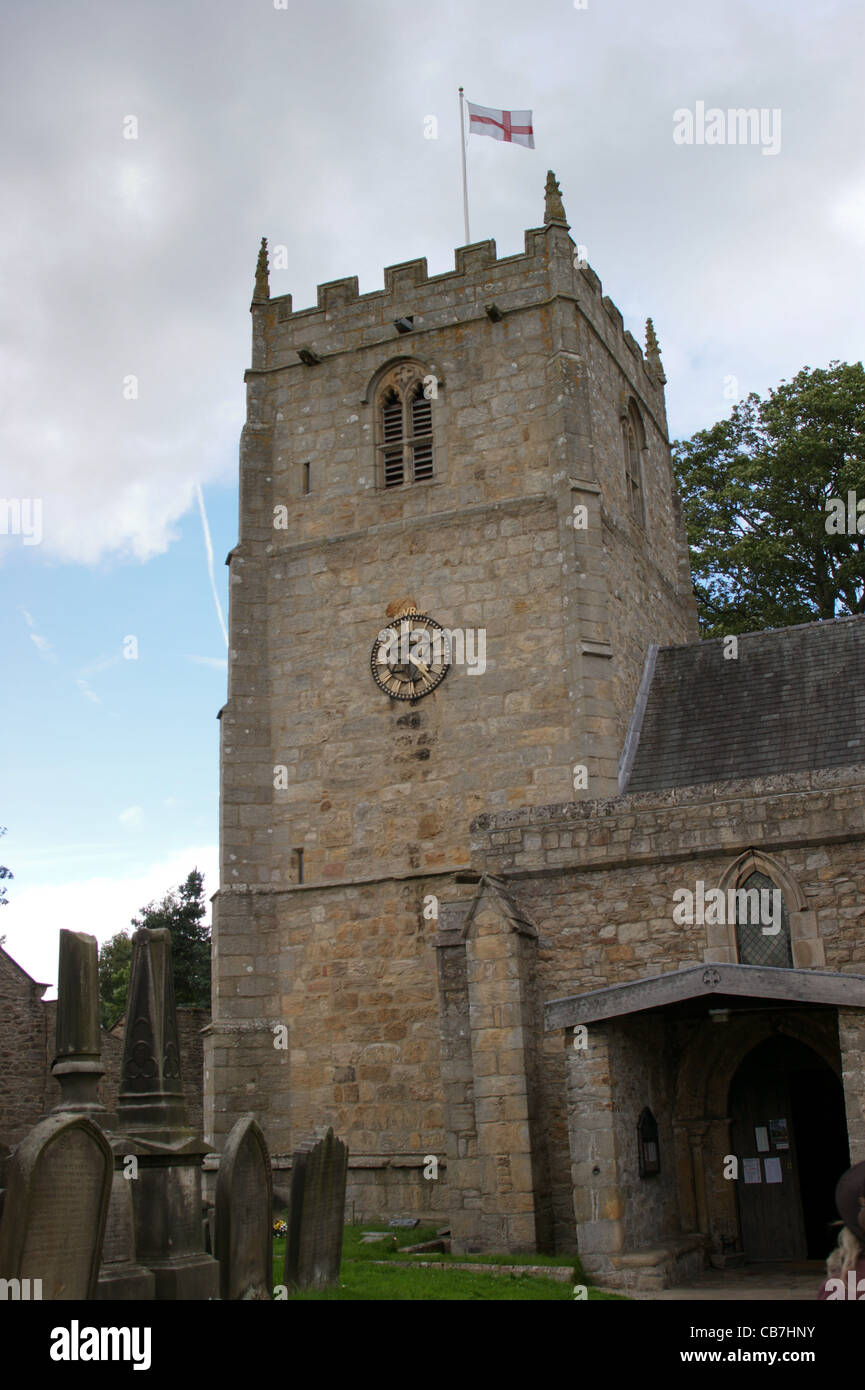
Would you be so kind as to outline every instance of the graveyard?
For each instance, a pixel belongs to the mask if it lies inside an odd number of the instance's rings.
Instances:
[[[403,1231],[374,1223],[344,1227],[343,1256],[338,1282],[324,1289],[307,1289],[288,1294],[288,1301],[574,1301],[574,1285],[580,1286],[572,1257],[532,1255],[453,1255],[433,1251],[415,1255],[405,1253],[407,1248],[419,1244],[436,1243],[437,1227],[418,1227]],[[282,1275],[284,1239],[274,1240],[274,1288],[278,1287]],[[621,1297],[581,1283],[588,1301],[616,1301]]]
[[[554,1301],[616,1298],[586,1286],[572,1256],[451,1255],[448,1226],[422,1226],[419,1219],[396,1215],[388,1223],[346,1224],[347,1145],[328,1126],[300,1141],[292,1160],[289,1202],[283,1209],[274,1194],[272,1164],[264,1134],[251,1113],[236,1120],[221,1153],[215,1156],[189,1121],[182,1080],[169,931],[140,929],[134,935],[122,1068],[115,1112],[102,1104],[97,941],[92,935],[61,929],[54,1072],[61,1099],[0,1161],[0,1297],[4,1301],[170,1302],[189,1301]]]
[[[181,1076],[169,931],[141,929],[134,934],[123,1060],[116,1112],[108,1112],[98,1096],[101,1075],[97,942],[88,934],[61,929],[54,1074],[60,1088],[60,1101],[5,1157],[0,1175],[0,1279],[6,1300],[34,1294],[43,1301],[94,1301],[271,1300],[273,1194],[270,1158],[263,1134],[251,1114],[240,1118],[232,1129],[219,1162],[212,1201],[204,1195],[202,1163],[209,1148],[190,1125]],[[348,1149],[329,1130],[304,1142],[294,1163],[290,1223],[284,1258],[286,1284],[293,1290],[325,1287],[339,1275]]]

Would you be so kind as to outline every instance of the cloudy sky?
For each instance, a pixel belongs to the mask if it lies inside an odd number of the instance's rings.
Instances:
[[[533,0],[442,0],[434,6],[382,0],[274,0],[5,0],[1,56],[3,289],[0,301],[0,496],[20,502],[20,521],[0,519],[3,737],[0,860],[16,872],[0,922],[8,950],[41,982],[56,978],[57,929],[65,925],[108,937],[198,865],[216,890],[217,712],[225,699],[226,554],[236,539],[236,462],[249,343],[248,309],[259,237],[285,249],[271,292],[292,292],[296,309],[314,303],[317,283],[357,273],[362,293],[382,287],[384,266],[425,254],[432,274],[450,269],[462,231],[457,86],[479,105],[534,110],[535,151],[472,137],[468,154],[472,239],[495,238],[500,256],[522,250],[524,229],[541,224],[545,170],[557,171],[573,233],[638,339],[652,314],[666,365],[671,433],[681,438],[727,414],[735,396],[764,390],[804,366],[861,358],[865,303],[865,99],[861,74],[865,12],[859,0]],[[753,143],[676,143],[682,111],[764,110],[766,137]]]

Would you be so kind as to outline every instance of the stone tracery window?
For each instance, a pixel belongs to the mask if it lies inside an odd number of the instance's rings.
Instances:
[[[765,873],[754,871],[736,887],[736,945],[739,964],[791,969],[793,965],[789,916],[786,903],[776,884]],[[778,931],[766,933],[764,926],[774,924],[760,921],[760,902],[774,903],[774,899],[760,899],[760,890],[780,893],[781,919]]]
[[[417,364],[401,363],[386,374],[379,386],[377,397],[377,446],[380,459],[380,482],[386,488],[428,480],[434,476],[434,456],[431,400],[425,395],[423,371]]]
[[[627,417],[623,423],[623,438],[626,480],[630,513],[638,523],[643,526],[645,518],[643,492],[641,454],[644,438],[642,422],[635,404],[630,402]]]

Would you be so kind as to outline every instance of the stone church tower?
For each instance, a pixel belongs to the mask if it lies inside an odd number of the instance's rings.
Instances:
[[[319,285],[317,306],[294,311],[290,295],[270,297],[264,242],[255,279],[247,420],[241,441],[239,539],[230,556],[231,626],[228,702],[221,713],[221,887],[215,904],[213,1023],[206,1040],[208,1136],[218,1149],[239,1114],[254,1111],[275,1154],[284,1156],[318,1124],[329,1123],[350,1147],[350,1196],[358,1216],[447,1213],[456,1180],[461,1212],[483,1211],[463,1242],[549,1243],[542,1153],[531,1137],[543,1120],[529,1092],[540,998],[519,953],[544,949],[528,914],[494,886],[478,907],[474,965],[447,950],[472,872],[469,827],[476,817],[617,795],[627,736],[650,648],[694,642],[697,632],[686,545],[671,474],[661,358],[650,319],[645,354],[591,269],[578,261],[555,178],[548,175],[543,226],[526,232],[524,253],[498,259],[492,240],[459,248],[453,271],[429,277],[423,258],[384,269],[384,290],[360,295],[356,277]],[[495,1125],[481,1142],[484,1058],[461,1055],[462,1022],[488,1011],[497,1031]],[[448,631],[445,658],[381,647],[385,628],[393,635]],[[514,927],[503,955],[491,924],[498,911]],[[423,1177],[428,1154],[439,1158],[438,1179]]]

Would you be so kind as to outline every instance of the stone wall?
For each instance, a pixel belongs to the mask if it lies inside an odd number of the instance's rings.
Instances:
[[[226,806],[223,822],[266,850],[271,882],[293,882],[296,849],[304,849],[304,880],[316,883],[412,869],[454,868],[468,863],[467,822],[484,807],[542,803],[566,794],[572,785],[572,712],[560,656],[567,640],[559,596],[561,563],[558,518],[553,502],[537,497],[497,503],[478,512],[437,513],[414,529],[373,525],[361,535],[295,546],[272,557],[268,572],[269,659],[272,675],[271,766],[259,805]],[[386,622],[387,605],[405,593],[448,628],[485,630],[487,669],[481,675],[454,664],[439,689],[414,706],[390,699],[375,686],[370,671],[371,642]],[[272,766],[285,765],[288,785],[274,790]]]
[[[538,1088],[537,1040],[541,1031],[541,1004],[537,989],[537,933],[529,919],[517,913],[509,898],[485,884],[471,903],[449,904],[438,939],[443,1045],[443,1073],[446,1079],[446,1127],[449,1138],[449,1174],[452,1247],[455,1251],[552,1249],[552,1238],[547,1143]]]
[[[542,978],[546,1000],[709,960],[726,960],[727,936],[707,925],[674,923],[674,890],[717,886],[736,858],[757,845],[800,890],[805,903],[803,931],[814,929],[821,948],[800,964],[865,974],[865,864],[862,813],[865,767],[853,766],[790,776],[710,784],[594,802],[587,801],[480,817],[473,826],[474,867],[506,876],[517,899],[531,898],[531,911],[548,946]]]
[[[611,1072],[617,1079],[615,1108],[612,1115],[618,1168],[617,1181],[623,1202],[623,1240],[627,1247],[639,1247],[651,1239],[679,1233],[679,1201],[674,1138],[676,1054],[668,1031],[659,1019],[636,1016],[622,1022],[610,1035],[609,1053]],[[638,1149],[638,1121],[645,1106],[650,1108],[659,1127],[660,1173],[641,1177]]]
[[[556,219],[526,236],[525,253],[497,260],[493,242],[458,250],[454,272],[430,277],[422,260],[384,270],[384,290],[361,296],[353,278],[320,286],[316,307],[294,312],[289,295],[270,300],[256,287],[247,421],[241,441],[239,543],[232,552],[229,699],[221,715],[221,887],[214,907],[214,1023],[207,1040],[207,1135],[219,1146],[238,1113],[254,1110],[273,1151],[283,1153],[315,1123],[331,1123],[354,1155],[389,1164],[392,1155],[445,1154],[433,926],[422,914],[423,896],[458,897],[455,875],[469,863],[468,824],[481,811],[545,805],[573,795],[575,765],[585,765],[593,794],[616,791],[619,753],[649,642],[686,641],[696,633],[685,545],[674,502],[661,375],[643,356],[593,272],[577,270],[566,225]],[[383,696],[370,674],[370,650],[391,602],[408,597],[447,628],[486,632],[486,672],[454,666],[438,689],[412,707]],[[435,477],[427,482],[384,490],[376,450],[376,387],[384,372],[403,360],[434,380]],[[646,526],[630,517],[621,426],[630,403],[641,412]],[[274,1029],[288,1028],[288,1048],[273,1048]],[[412,332],[397,334],[393,320],[413,315]],[[587,528],[574,528],[575,508],[586,505]],[[305,366],[299,349],[321,359]]]
[[[500,875],[511,898],[531,915],[539,930],[538,984],[545,1002],[710,961],[736,960],[728,928],[673,922],[674,890],[704,881],[707,889],[721,883],[737,861],[758,845],[777,881],[785,884],[792,929],[801,931],[796,965],[865,974],[865,829],[861,821],[865,768],[858,766],[790,776],[692,787],[609,800],[521,810],[478,818],[473,827],[474,868]],[[649,1103],[662,1127],[662,1149],[671,1159],[655,1186],[608,1198],[622,1207],[618,1217],[605,1211],[604,1185],[600,1177],[578,1199],[578,1220],[621,1220],[621,1245],[670,1236],[677,1223],[667,1176],[690,1159],[687,1134],[670,1132],[674,1111],[667,1078],[677,1075],[691,1047],[704,1054],[712,1038],[712,1028],[697,1044],[692,1024],[661,1031],[653,1049],[639,1042],[640,1030],[658,1025],[634,1020],[611,1031],[592,1025],[593,1052],[573,1054],[559,1033],[539,1040],[543,1124],[549,1139],[550,1181],[557,1249],[574,1248],[574,1175],[585,1181],[591,1158],[608,1156],[632,1174],[638,1110]],[[840,1010],[852,1149],[861,1147],[865,1133],[857,1058],[861,1051],[856,1010]],[[708,1183],[717,1236],[735,1232],[735,1211],[725,1213],[732,1189],[720,1181],[723,1154],[729,1152],[728,1128],[723,1124],[706,1136]],[[828,1058],[838,1055],[838,1040],[805,1031],[801,1038]],[[588,1148],[575,1156],[568,1147],[568,1102]],[[606,1089],[611,1072],[617,1077],[617,1117]],[[822,1026],[833,1032],[835,1014],[831,1010]]]
[[[847,1114],[851,1164],[865,1161],[865,1019],[859,1010],[841,1008],[838,1012],[838,1029],[843,1071],[842,1076]]]
[[[392,1217],[414,1217],[423,1225],[448,1226],[450,1218],[448,1201],[447,1160],[438,1154],[437,1177],[424,1178],[427,1156],[401,1155],[374,1157],[362,1155],[355,1159],[350,1154],[346,1190],[345,1221],[352,1224],[386,1220]],[[292,1156],[287,1154],[272,1154],[275,1210],[280,1212],[288,1206],[290,1199]]]
[[[46,1086],[46,1053],[49,1045],[45,1006],[41,999],[47,985],[35,983],[0,946],[0,1146],[13,1147],[45,1112],[44,1098]]]
[[[349,1143],[352,1166],[366,1156],[370,1174],[387,1171],[394,1182],[392,1160],[445,1154],[434,955],[436,921],[424,917],[424,903],[447,879],[420,877],[396,882],[327,887],[305,886],[278,892],[237,890],[220,895],[218,950],[223,991],[232,990],[231,1017],[216,1018],[207,1033],[207,1070],[217,1073],[219,1084],[208,1083],[207,1137],[215,1146],[242,1109],[254,1111],[273,1153],[288,1154],[318,1125],[328,1124]],[[398,1181],[422,1181],[414,1168],[406,1168]],[[380,1187],[384,1179],[370,1176],[369,1183]]]

